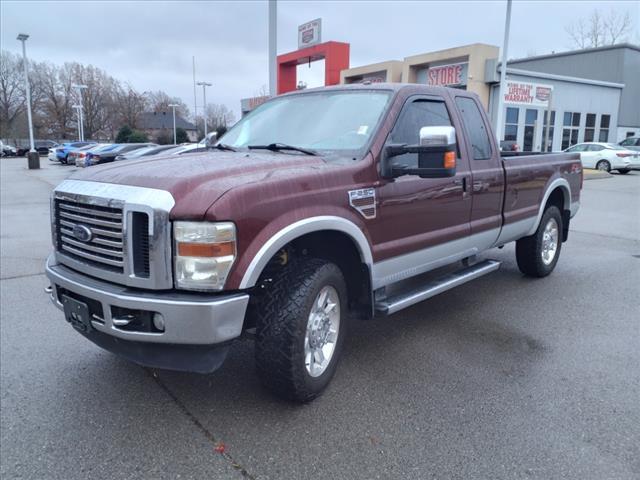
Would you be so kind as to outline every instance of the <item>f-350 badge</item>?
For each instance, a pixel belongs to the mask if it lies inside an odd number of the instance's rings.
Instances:
[[[376,217],[376,207],[375,188],[367,188],[348,191],[349,197],[349,204],[361,214],[366,219],[372,219]]]

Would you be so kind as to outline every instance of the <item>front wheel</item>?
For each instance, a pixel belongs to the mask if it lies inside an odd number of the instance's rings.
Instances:
[[[256,367],[261,380],[265,386],[281,397],[306,403],[321,394],[335,373],[346,333],[347,303],[347,290],[343,274],[336,265],[319,259],[299,259],[288,266],[274,279],[260,304],[256,306]]]
[[[600,160],[596,165],[596,169],[600,171],[604,171],[609,172],[611,171],[611,163],[606,160]]]
[[[545,211],[536,232],[532,235],[521,239],[516,242],[516,257],[518,266],[521,272],[528,276],[537,277],[544,277],[550,274],[556,266],[560,253],[562,242],[563,223],[560,211],[557,206],[550,206]]]
[[[628,174],[630,171],[630,169],[618,169],[618,171],[619,173],[625,175],[623,174]]]

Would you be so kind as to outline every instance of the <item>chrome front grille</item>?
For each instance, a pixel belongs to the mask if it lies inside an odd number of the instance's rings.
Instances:
[[[58,239],[58,247],[67,254],[89,263],[121,273],[124,273],[123,224],[123,214],[122,209],[73,202],[66,200],[56,200],[55,204]],[[91,233],[89,240],[78,239],[75,230],[86,231],[81,227],[86,227]]]
[[[52,197],[52,236],[57,261],[80,272],[100,279],[133,287],[153,289],[169,289],[173,287],[172,270],[171,231],[169,214],[175,203],[171,194],[167,191],[149,188],[78,180],[66,180],[54,190]]]

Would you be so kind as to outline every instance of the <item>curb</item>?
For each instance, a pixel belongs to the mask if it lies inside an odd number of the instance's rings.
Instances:
[[[612,178],[611,174],[607,172],[593,169],[589,169],[585,168],[583,169],[584,175],[584,180],[590,180],[601,179]]]

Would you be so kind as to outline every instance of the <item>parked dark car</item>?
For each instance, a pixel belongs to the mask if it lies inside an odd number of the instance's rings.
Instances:
[[[57,142],[49,140],[36,140],[34,143],[34,147],[38,153],[44,155],[48,154],[50,148],[54,148],[60,146]],[[30,146],[25,146],[27,147],[22,147],[17,149],[17,156],[24,156],[30,151]]]
[[[119,144],[114,148],[107,151],[96,153],[88,153],[85,159],[85,166],[90,166],[112,162],[114,161],[117,156],[143,148],[151,146],[157,146],[156,144],[150,143],[132,143],[130,144]]]

